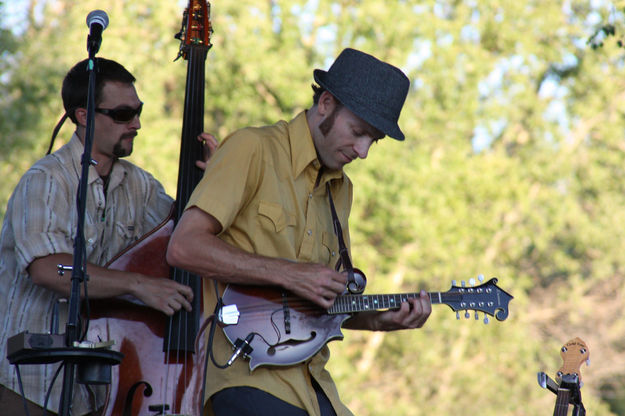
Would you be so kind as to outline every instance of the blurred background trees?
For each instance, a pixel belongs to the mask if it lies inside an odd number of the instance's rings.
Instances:
[[[484,325],[478,320],[458,321],[445,306],[436,306],[425,329],[395,333],[347,332],[345,341],[332,343],[331,367],[345,401],[357,415],[529,415],[552,414],[555,396],[537,386],[536,372],[545,371],[553,377],[560,366],[559,346],[577,335],[589,344],[592,366],[582,369],[584,402],[590,415],[625,414],[625,323],[622,312],[625,283],[625,119],[625,71],[622,38],[623,6],[612,2],[464,0],[447,1],[367,0],[264,1],[216,0],[212,3],[213,47],[207,58],[205,129],[221,137],[242,126],[266,124],[289,118],[311,104],[312,69],[326,68],[344,47],[355,47],[401,67],[413,81],[400,122],[407,141],[383,140],[372,148],[368,160],[347,167],[357,193],[351,223],[354,263],[367,273],[370,293],[449,289],[450,280],[466,280],[480,273],[500,278],[500,286],[514,295],[508,320]],[[172,37],[178,32],[185,2],[136,0],[86,1],[51,0],[0,1],[0,176],[0,216],[23,171],[45,153],[53,127],[63,113],[59,87],[66,71],[86,54],[86,14],[100,7],[111,17],[99,55],[120,61],[136,75],[139,95],[146,104],[132,160],[152,172],[175,195],[186,63],[174,61],[179,45]],[[57,137],[57,148],[69,139],[72,129],[69,121]]]

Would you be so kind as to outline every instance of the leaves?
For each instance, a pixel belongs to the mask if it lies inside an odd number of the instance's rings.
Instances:
[[[213,47],[207,57],[205,129],[222,137],[237,128],[288,119],[311,104],[312,68],[326,68],[345,46],[360,48],[405,70],[412,84],[400,121],[407,140],[401,143],[388,138],[373,146],[366,161],[355,161],[347,170],[355,185],[355,202],[350,224],[354,263],[368,275],[370,293],[448,289],[450,280],[467,280],[479,273],[500,278],[500,285],[514,295],[507,321],[486,326],[473,319],[458,323],[445,307],[437,307],[423,330],[384,334],[347,332],[345,342],[331,344],[334,353],[330,366],[342,396],[356,414],[431,415],[513,415],[540,414],[554,405],[554,396],[536,385],[536,371],[552,374],[559,368],[559,345],[577,335],[587,342],[593,354],[593,366],[584,370],[584,401],[590,414],[611,415],[607,400],[617,409],[618,399],[611,393],[623,390],[625,363],[624,329],[620,315],[625,271],[625,226],[624,61],[621,47],[592,48],[598,38],[619,40],[623,21],[617,7],[585,1],[404,1],[216,1],[212,3]],[[44,153],[49,135],[62,110],[59,93],[61,80],[71,65],[86,56],[84,16],[102,5],[95,1],[72,2],[29,1],[23,32],[0,31],[0,175],[1,211],[21,173]],[[172,195],[175,188],[186,67],[181,61],[174,62],[182,10],[175,2],[113,1],[106,4],[111,23],[104,33],[100,55],[120,61],[136,75],[138,94],[146,104],[132,160],[156,174]],[[73,128],[67,124],[58,139],[66,142]]]

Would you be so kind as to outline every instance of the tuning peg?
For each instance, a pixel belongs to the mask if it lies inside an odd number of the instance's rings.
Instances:
[[[475,320],[479,320],[478,312],[476,310],[475,313]]]
[[[461,286],[464,287],[466,287],[466,283],[463,279],[461,282]]]
[[[465,314],[465,318],[468,319],[470,318],[470,314],[469,311],[466,311]]]
[[[460,318],[459,311],[456,311],[456,319],[459,320],[460,320]]]
[[[590,366],[590,359],[589,357],[586,361],[586,365],[589,366]]]
[[[471,286],[474,286],[476,281],[475,280],[474,278],[470,278],[469,283]]]
[[[483,274],[479,274],[478,276],[478,280],[479,280],[481,284],[484,280],[485,279]]]
[[[457,281],[456,280],[452,280],[452,286],[456,286],[457,285]]]
[[[484,324],[487,324],[485,325],[489,324],[489,319],[487,315],[485,313],[484,321],[483,319]]]

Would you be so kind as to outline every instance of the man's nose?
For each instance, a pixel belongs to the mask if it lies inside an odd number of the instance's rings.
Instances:
[[[135,115],[131,121],[129,123],[129,127],[139,130],[141,128],[140,115]]]
[[[367,157],[368,153],[369,150],[373,141],[371,138],[367,137],[360,137],[362,138],[358,138],[353,147],[359,158],[364,159]]]

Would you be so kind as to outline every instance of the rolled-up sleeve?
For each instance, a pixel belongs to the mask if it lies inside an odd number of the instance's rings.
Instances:
[[[69,195],[67,190],[59,186],[59,182],[54,180],[52,176],[42,171],[30,170],[22,179],[15,190],[13,197],[13,207],[10,220],[14,231],[16,260],[19,271],[24,273],[32,261],[38,258],[57,253],[73,253],[73,237],[70,233],[72,232],[70,213],[75,210],[71,205],[75,200],[75,196]]]

